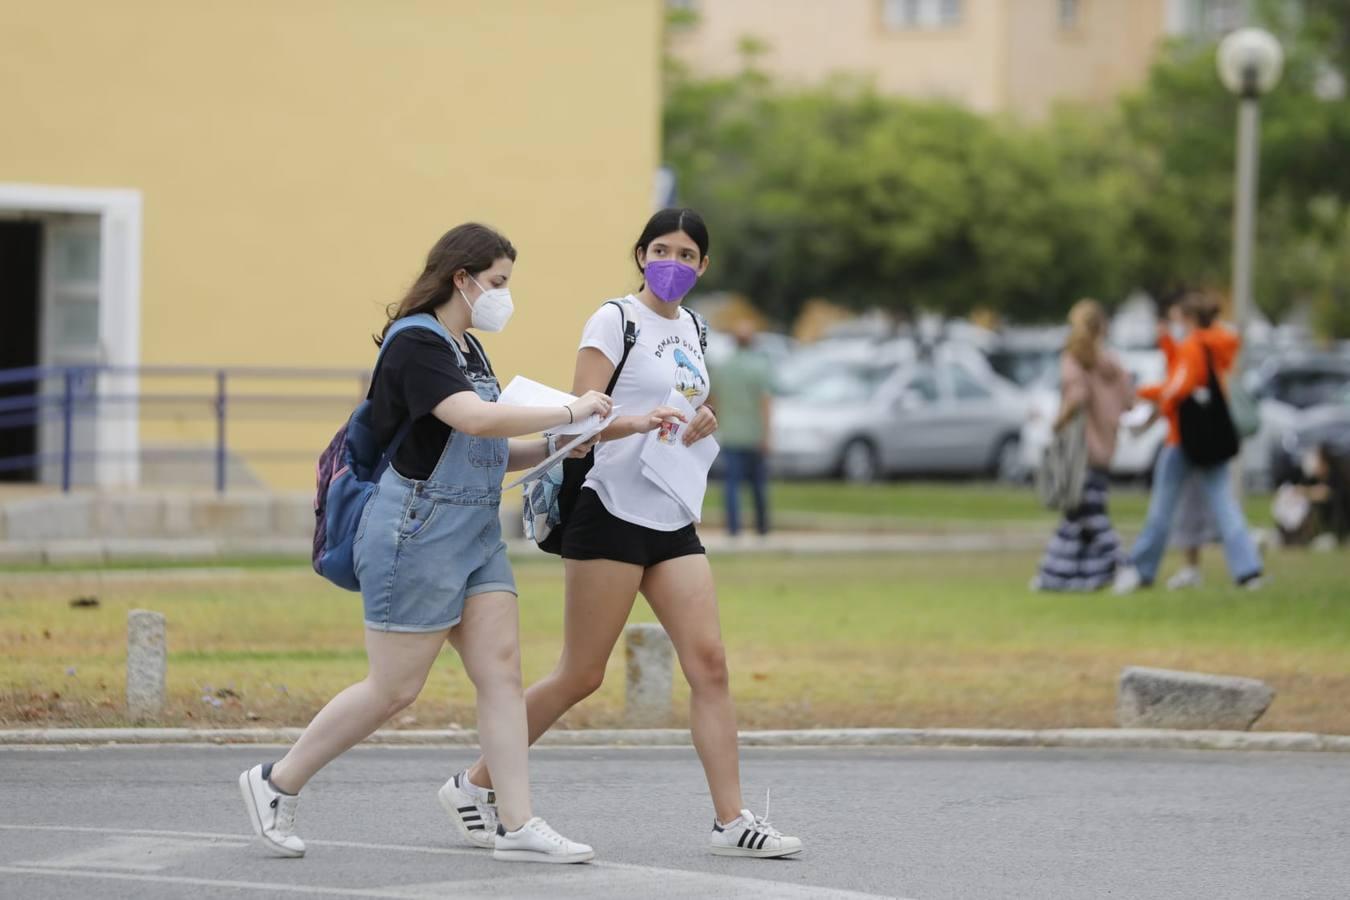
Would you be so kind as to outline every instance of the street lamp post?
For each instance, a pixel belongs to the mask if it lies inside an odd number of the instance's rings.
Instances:
[[[1267,31],[1257,28],[1244,28],[1229,34],[1220,44],[1217,60],[1220,77],[1226,87],[1239,97],[1232,273],[1234,308],[1239,333],[1245,338],[1253,310],[1252,291],[1253,249],[1259,153],[1260,97],[1278,84],[1283,64],[1283,52],[1278,40]]]
[[[1267,31],[1257,28],[1244,28],[1231,33],[1221,42],[1217,57],[1220,78],[1226,87],[1239,97],[1232,264],[1232,287],[1236,324],[1242,340],[1235,372],[1241,373],[1241,359],[1253,310],[1252,281],[1259,148],[1260,98],[1278,83],[1283,65],[1283,52],[1278,40]],[[1233,483],[1238,495],[1242,493],[1244,485],[1242,458],[1240,453],[1232,468]]]

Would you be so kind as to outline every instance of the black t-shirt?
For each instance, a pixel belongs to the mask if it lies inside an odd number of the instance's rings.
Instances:
[[[424,480],[431,475],[452,432],[451,428],[430,413],[439,403],[455,393],[474,390],[468,375],[461,367],[453,349],[440,335],[426,328],[409,328],[395,335],[383,351],[374,373],[371,392],[373,425],[380,444],[387,446],[404,422],[412,417],[414,425],[396,452],[393,464],[399,473],[410,479]],[[492,374],[490,364],[477,341],[469,336],[470,353],[465,354],[469,372],[481,377]]]

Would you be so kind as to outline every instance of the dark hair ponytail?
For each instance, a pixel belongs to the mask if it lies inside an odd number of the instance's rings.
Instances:
[[[473,276],[489,268],[499,259],[505,257],[515,261],[518,252],[507,238],[491,228],[477,223],[467,223],[455,227],[444,234],[429,252],[424,269],[402,300],[386,308],[388,320],[374,342],[381,346],[390,326],[397,320],[416,314],[431,312],[453,297],[455,274],[463,269]]]
[[[690,208],[667,208],[659,211],[651,217],[634,246],[633,253],[635,265],[641,254],[645,252],[652,241],[666,234],[682,232],[689,236],[699,248],[701,259],[707,256],[709,248],[709,237],[707,228],[701,216]]]

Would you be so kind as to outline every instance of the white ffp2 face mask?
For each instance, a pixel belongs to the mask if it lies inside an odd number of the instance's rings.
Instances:
[[[471,324],[473,328],[485,332],[493,333],[502,331],[513,315],[514,307],[510,291],[506,288],[485,289],[476,279],[470,276],[481,292],[476,302],[470,302],[466,294],[460,289],[461,295],[471,309]]]

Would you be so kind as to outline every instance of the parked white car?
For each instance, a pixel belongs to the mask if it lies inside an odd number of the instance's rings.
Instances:
[[[1058,417],[1060,396],[1059,369],[1057,365],[1047,369],[1041,380],[1028,392],[1028,418],[1021,432],[1022,463],[1026,473],[1036,472],[1051,441],[1053,421]],[[1148,415],[1141,407],[1123,418],[1118,435],[1117,448],[1110,467],[1112,476],[1124,478],[1149,478],[1158,456],[1166,442],[1167,423],[1161,419],[1142,434],[1136,435],[1131,426]],[[1161,382],[1167,373],[1164,355],[1158,350],[1117,351],[1136,386]]]
[[[816,359],[791,360],[782,374],[782,393],[774,404],[771,465],[777,474],[792,477],[841,477],[858,483],[897,475],[939,475],[994,476],[1013,481],[1020,477],[1019,429],[1026,412],[1024,396],[1001,379],[975,370],[939,347],[935,360],[900,364]]]

